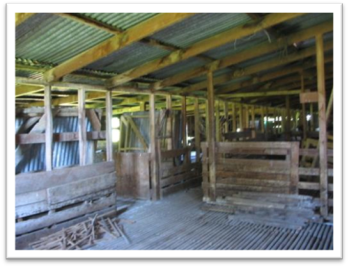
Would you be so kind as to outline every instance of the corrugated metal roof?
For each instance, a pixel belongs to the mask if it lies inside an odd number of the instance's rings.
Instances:
[[[43,15],[44,19],[38,19],[39,23],[32,20],[25,21],[22,28],[18,34],[16,40],[16,57],[24,58],[57,64],[69,59],[86,50],[111,37],[112,35],[104,30],[100,30],[70,19],[61,17],[57,15],[37,14],[34,17]]]
[[[70,166],[79,164],[79,143],[76,141],[72,142],[53,142],[53,168],[57,168]],[[34,144],[32,145],[21,145],[22,148],[30,147],[27,153],[24,153],[24,158],[20,164],[16,168],[16,173],[32,172],[41,171],[45,170],[45,144]],[[78,132],[78,117],[56,117],[53,121],[53,133],[72,132]],[[20,118],[16,118],[16,129],[20,127],[24,122],[24,120]],[[88,119],[87,120],[86,127],[87,131],[92,131],[92,126]],[[88,150],[92,148],[93,143],[88,141]]]
[[[275,28],[284,35],[296,32],[321,23],[327,21],[333,20],[333,13],[309,13],[291,20],[287,21],[273,27]]]
[[[81,15],[106,24],[114,27],[121,30],[126,30],[138,24],[143,22],[156,15],[158,14],[156,13],[80,13]]]
[[[170,66],[164,68],[158,71],[152,73],[152,77],[156,78],[157,79],[164,79],[168,77],[173,76],[177,74],[185,72],[194,68],[196,68],[205,65],[207,62],[199,58],[189,58],[189,59],[179,62]]]
[[[200,13],[184,20],[154,34],[152,37],[164,43],[170,44],[182,48],[186,48],[195,43],[202,40],[222,32],[231,28],[233,28],[245,23],[251,21],[250,17],[245,14],[241,13]]]
[[[120,73],[131,69],[139,65],[143,64],[147,62],[164,56],[169,54],[170,52],[166,50],[161,49],[157,47],[153,47],[147,44],[138,42],[130,45],[122,49],[111,54],[107,57],[101,59],[91,64],[86,67],[87,68],[98,70],[108,71]]]

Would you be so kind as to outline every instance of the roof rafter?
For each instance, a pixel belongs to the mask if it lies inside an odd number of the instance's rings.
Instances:
[[[242,25],[213,36],[204,40],[198,42],[186,49],[179,49],[173,52],[169,55],[149,62],[120,74],[108,80],[107,85],[108,88],[112,88],[137,78],[158,70],[176,63],[189,58],[200,54],[204,52],[223,45],[236,39],[242,38],[277,24],[303,15],[302,13],[294,13],[290,14],[286,13],[280,14],[275,13],[267,16],[257,25]]]
[[[118,34],[95,46],[64,62],[48,71],[44,73],[44,78],[47,82],[51,82],[63,77],[63,76],[81,68],[122,48],[127,46],[169,26],[193,15],[188,13],[163,13],[155,16],[139,24],[120,34]]]

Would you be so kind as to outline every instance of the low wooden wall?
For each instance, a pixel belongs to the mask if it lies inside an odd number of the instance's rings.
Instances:
[[[47,172],[29,173],[20,174],[16,176],[16,235],[19,235],[30,232],[81,216],[85,214],[97,211],[116,204],[116,192],[115,187],[116,183],[115,168],[115,163],[113,161],[76,167],[59,169]]]
[[[117,187],[116,187],[118,196],[129,198],[142,199],[150,199],[150,153],[134,152],[123,152],[121,153],[116,153],[115,158],[117,181]]]
[[[262,192],[292,194],[297,193],[298,184],[299,142],[217,142],[215,146],[215,173],[214,171],[215,180],[210,180],[209,157],[207,143],[202,143],[203,158],[202,165],[204,200],[215,199],[220,196],[229,196],[233,193],[238,192]]]
[[[158,160],[159,164],[161,195],[164,196],[192,186],[200,183],[201,179],[201,162],[191,162],[190,155],[191,147],[186,147],[186,148],[163,151],[161,149],[158,154],[159,156]]]
[[[315,167],[314,160],[315,159],[319,158],[319,150],[314,148],[306,148],[304,149],[300,149],[299,153],[302,159],[300,162],[299,171],[300,180],[298,185],[298,189],[302,190],[313,191],[314,195],[320,195],[320,171],[318,167]],[[333,169],[329,167],[328,172],[329,181],[328,186],[328,192],[333,194]],[[328,158],[328,164],[333,163],[333,150],[329,148],[327,152]],[[328,207],[333,207],[333,198],[329,196],[328,201]],[[310,159],[310,163],[307,162],[307,158]]]

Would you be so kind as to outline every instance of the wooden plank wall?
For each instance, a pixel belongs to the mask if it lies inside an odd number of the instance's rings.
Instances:
[[[116,160],[115,162],[116,166],[117,184],[116,188],[118,196],[129,198],[142,199],[150,200],[150,153],[128,152],[123,152],[121,153],[116,153]]]
[[[190,157],[190,152],[192,147],[187,147],[178,149],[163,151],[160,149],[160,145],[158,145],[159,151],[158,150],[159,160],[159,165],[161,194],[163,196],[188,188],[192,186],[200,183],[201,179],[201,162],[191,162]]]
[[[281,193],[292,194],[297,193],[298,181],[298,170],[299,146],[298,142],[236,142],[232,143],[226,142],[217,142],[215,145],[216,149],[215,152],[216,168],[215,177],[216,197],[223,196],[229,196],[230,193],[243,191],[252,192],[258,192]],[[202,143],[203,157],[202,169],[203,181],[202,185],[204,193],[204,199],[208,199],[209,188],[213,188],[210,181],[209,176],[208,154],[207,143]]]
[[[70,168],[56,169],[49,172],[27,173],[20,174],[16,176],[16,235],[19,235],[37,230],[93,212],[115,205],[116,205],[116,192],[115,188],[116,184],[115,168],[114,161]]]

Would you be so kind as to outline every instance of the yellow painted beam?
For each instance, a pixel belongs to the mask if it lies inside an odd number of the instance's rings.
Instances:
[[[277,50],[281,47],[287,45],[291,45],[294,43],[312,38],[318,33],[324,33],[329,32],[333,30],[333,21],[329,21],[307,29],[298,32],[287,36],[287,38],[280,38],[276,40],[271,43],[268,42],[255,47],[250,48],[238,53],[220,60],[217,60],[207,65],[183,72],[165,79],[161,81],[155,82],[152,86],[155,90],[159,90],[168,86],[174,85],[196,77],[201,76],[206,74],[208,68],[215,66],[216,69],[220,69],[263,55]]]
[[[15,13],[15,19],[16,27],[18,26],[31,17],[36,13]]]
[[[193,15],[188,13],[163,13],[155,16],[133,27],[121,34],[117,34],[96,46],[93,47],[66,61],[46,72],[45,71],[44,77],[45,81],[50,82],[54,81],[93,62],[127,46],[143,38],[172,25],[180,21]]]
[[[44,91],[44,86],[38,85],[25,85],[17,84],[16,87],[15,92],[15,96],[18,97],[26,95],[31,95],[31,94]]]
[[[261,71],[277,67],[299,60],[315,55],[315,47],[310,47],[295,53],[289,55],[282,58],[277,58],[262,62],[258,64],[242,69],[237,70],[232,73],[225,74],[214,78],[214,85],[225,83],[237,78],[246,77],[258,72]],[[180,93],[185,94],[189,93],[204,89],[207,87],[207,81],[203,81],[192,85],[182,89],[177,92]],[[325,46],[325,50],[329,50],[333,48],[333,42],[328,42]],[[230,88],[226,90],[220,90],[220,93],[224,93],[231,90]],[[299,71],[299,69],[296,70]]]
[[[282,95],[297,95],[302,91],[298,90],[295,90],[291,91],[273,91],[261,92],[243,93],[234,93],[229,96],[232,98],[242,98],[261,97],[275,96]]]
[[[169,55],[159,59],[154,60],[115,76],[107,82],[107,87],[112,88],[137,78],[184,60],[225,44],[252,34],[265,29],[269,27],[300,16],[304,14],[298,13],[275,13],[266,16],[258,25],[242,25],[226,31],[196,43],[190,47],[185,49],[179,49],[173,52]]]

